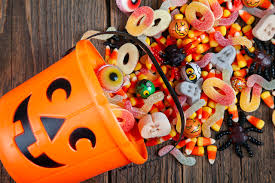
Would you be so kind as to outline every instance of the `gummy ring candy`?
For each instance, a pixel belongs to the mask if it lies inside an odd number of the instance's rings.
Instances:
[[[166,30],[168,27],[171,21],[171,16],[167,11],[158,9],[160,10],[154,10],[154,21],[156,20],[160,20],[160,22],[156,25],[154,25],[145,31],[144,30],[144,35],[149,36],[151,37],[156,35]]]
[[[97,72],[97,76],[100,84],[105,91],[111,93],[113,93],[119,90],[122,86],[124,82],[123,75],[122,71],[117,67],[113,65],[105,65],[101,67],[100,67]]]
[[[208,0],[210,7],[214,15],[215,19],[219,19],[221,18],[223,14],[223,10],[220,5],[218,1],[216,0]]]
[[[139,6],[141,2],[141,0],[116,0],[116,3],[118,7],[122,12],[127,13],[132,12],[139,7]]]
[[[187,21],[196,29],[200,31],[206,31],[212,28],[214,24],[215,19],[214,15],[210,9],[204,4],[199,2],[191,2],[186,8],[185,13]],[[199,20],[196,14],[198,13],[202,14],[203,17],[201,19],[203,20]]]
[[[128,33],[134,36],[139,36],[143,34],[145,30],[149,29],[153,24],[154,22],[154,13],[153,9],[147,6],[142,6],[144,7],[140,7],[134,11],[128,19],[125,27]]]
[[[124,132],[128,132],[134,127],[135,121],[133,114],[127,110],[119,107],[115,108],[113,108],[112,111],[113,113],[116,117],[119,123],[121,128],[122,128]]]
[[[117,66],[126,74],[131,74],[136,66],[139,59],[139,53],[137,47],[131,43],[126,43],[120,47],[118,51]],[[128,61],[127,59],[126,57],[128,57]]]
[[[240,98],[240,106],[243,111],[248,112],[252,112],[258,109],[261,101],[260,94],[261,96],[262,87],[260,85],[256,84],[253,86],[252,97],[250,98],[251,89],[252,89],[251,87],[247,87],[243,90],[242,90]]]
[[[205,94],[214,101],[219,104],[227,106],[232,104],[233,103],[235,99],[235,95],[234,91],[232,87],[222,80],[217,78],[210,78],[205,80],[202,86],[202,88]],[[216,88],[217,88],[221,90],[224,94],[222,94],[215,89]]]

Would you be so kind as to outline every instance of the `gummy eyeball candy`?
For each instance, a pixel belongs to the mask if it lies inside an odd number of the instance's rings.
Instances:
[[[137,8],[138,8],[141,2],[141,0],[116,0],[116,3],[118,7],[122,12],[127,13],[132,12]]]
[[[183,78],[187,81],[194,82],[192,83],[196,83],[199,78],[200,78],[201,74],[201,69],[197,64],[193,63],[187,63],[186,65],[182,67],[181,72],[182,78]]]
[[[183,135],[188,138],[193,138],[199,136],[201,133],[201,124],[199,120],[195,119],[187,119],[186,122],[186,124]]]
[[[187,22],[185,20],[181,19],[176,19],[172,21],[169,26],[169,32],[171,36],[177,39],[179,39],[183,38],[187,35],[189,30],[189,26]]]
[[[136,93],[142,97],[142,98],[146,98],[148,97],[155,92],[155,88],[154,84],[150,81],[145,79],[142,80],[137,83],[136,89]]]
[[[246,86],[246,80],[244,78],[238,77],[232,77],[231,82],[231,84],[233,88],[236,92],[241,92]]]
[[[101,86],[107,92],[113,93],[119,90],[122,86],[124,82],[124,76],[121,70],[117,67],[113,65],[105,65],[101,67],[100,67],[97,73],[97,76]]]
[[[262,5],[263,0],[242,0],[243,4],[247,7],[249,8],[253,8],[259,6],[261,3]]]

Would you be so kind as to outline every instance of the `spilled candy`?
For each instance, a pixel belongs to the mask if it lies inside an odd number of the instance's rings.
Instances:
[[[118,52],[117,65],[125,74],[129,74],[133,72],[136,66],[139,59],[139,53],[137,48],[134,44],[130,43],[126,43],[119,48]],[[128,61],[127,61],[125,65],[125,63],[124,61],[126,56],[128,57]]]
[[[116,0],[116,3],[118,7],[122,12],[127,13],[132,12],[139,7],[139,6],[141,2],[141,0]]]
[[[250,97],[251,90],[252,88],[250,87],[245,88],[241,93],[240,100],[240,106],[242,110],[248,112],[252,112],[258,109],[260,105],[260,99],[261,101],[260,94],[261,96],[262,87],[257,84],[253,85],[252,97]]]
[[[147,98],[155,92],[155,87],[153,83],[149,80],[144,79],[140,81],[139,81],[136,86],[136,93],[142,97],[143,98]]]
[[[208,147],[207,145],[207,149],[208,159],[210,164],[214,164],[216,157],[217,150],[217,146],[213,145],[209,145]]]
[[[199,120],[195,119],[188,119],[186,120],[186,124],[185,126],[183,135],[188,138],[192,138],[197,137],[201,134],[201,124]]]
[[[223,37],[221,33],[218,31],[216,31],[214,35],[215,36],[215,40],[222,46],[235,45],[242,45],[247,47],[248,49],[252,47],[252,42],[248,39],[246,37],[240,36],[235,37],[231,37],[227,39]]]
[[[200,31],[205,31],[209,30],[213,27],[215,19],[213,12],[209,9],[209,7],[202,3],[193,1],[186,7],[185,13],[187,21],[196,29]],[[198,13],[202,14],[203,18],[202,16],[201,20],[197,19],[197,13]]]
[[[163,156],[168,153],[171,149],[172,151],[170,153],[183,165],[189,166],[193,166],[197,163],[196,162],[195,158],[191,157],[185,157],[181,151],[176,148],[175,149],[173,145],[168,145],[159,150],[158,154],[159,156]]]
[[[275,80],[271,80],[270,82],[265,79],[261,76],[256,74],[252,74],[254,75],[249,76],[247,80],[247,85],[248,87],[252,87],[256,84],[260,85],[262,87],[267,90],[271,90],[275,89]]]
[[[146,115],[139,120],[138,126],[140,133],[143,138],[151,138],[164,136],[169,134],[171,130],[171,126],[165,114],[160,112],[158,112],[151,114],[152,115],[148,114]]]
[[[179,39],[183,38],[187,35],[189,30],[189,26],[187,22],[185,20],[181,19],[175,19],[170,23],[169,28],[169,34],[173,37],[177,39]]]
[[[265,41],[267,41],[274,37],[275,31],[275,15],[273,14],[269,14],[260,19],[260,20],[257,24],[252,30],[253,35],[260,40]]]

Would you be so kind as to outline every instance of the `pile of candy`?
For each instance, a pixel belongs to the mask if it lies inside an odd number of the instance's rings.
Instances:
[[[147,6],[139,7],[140,0],[133,1],[129,0],[116,0],[119,9],[129,17],[125,27],[128,33],[136,37],[147,45],[151,50],[176,93],[184,111],[186,121],[184,131],[184,137],[176,147],[169,145],[163,147],[159,152],[160,157],[172,149],[170,153],[180,162],[185,165],[192,166],[197,162],[193,157],[186,157],[179,149],[185,147],[185,155],[204,156],[206,146],[209,161],[212,165],[216,158],[216,150],[223,150],[233,144],[238,157],[242,157],[241,145],[246,148],[250,156],[254,156],[247,142],[249,141],[260,146],[261,142],[248,135],[251,131],[261,133],[265,122],[251,115],[245,116],[244,112],[252,112],[258,109],[262,100],[274,111],[274,101],[270,91],[275,90],[275,65],[274,61],[275,53],[274,39],[275,27],[275,8],[269,0],[233,0],[194,0],[190,2],[186,0],[165,0],[157,11]],[[141,55],[142,51],[133,43],[114,35],[109,36],[98,36],[97,39],[105,40],[106,50],[105,60],[108,64],[97,71],[98,79],[114,109],[120,108],[115,114],[125,132],[130,131],[136,123],[141,135],[146,141],[146,146],[154,146],[169,140],[178,141],[181,128],[181,120],[177,109],[171,96],[148,55]],[[230,117],[227,121],[229,129],[217,134],[216,141],[224,135],[228,135],[228,141],[219,148],[215,145],[215,140],[211,136],[211,129],[219,133],[224,118],[224,114],[227,109]],[[254,127],[244,128],[242,124],[247,121]],[[236,21],[239,17],[245,26],[241,27]],[[275,120],[275,112],[273,112],[273,125]]]

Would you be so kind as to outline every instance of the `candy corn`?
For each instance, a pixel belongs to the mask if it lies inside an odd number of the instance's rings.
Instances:
[[[231,115],[233,116],[232,119],[234,122],[238,122],[239,118],[238,113],[237,105],[233,104],[229,106],[228,109],[229,114],[233,114]]]
[[[274,7],[270,1],[268,0],[263,0],[263,2],[258,6],[265,9],[269,9],[270,7],[270,9]]]
[[[262,99],[269,108],[274,109],[274,102],[273,98],[270,93],[269,91],[266,91],[262,93],[261,96]]]
[[[108,63],[114,65],[116,65],[118,56],[118,50],[116,47],[112,52],[108,60]]]
[[[203,137],[198,137],[197,140],[197,144],[199,147],[203,146],[207,146],[215,143],[215,140],[211,138]]]
[[[213,69],[212,68],[208,74],[207,79],[214,77],[215,77],[215,70]]]
[[[228,34],[233,37],[234,37],[235,33],[241,31],[241,26],[237,23],[235,23],[231,25],[230,29]]]
[[[242,31],[247,38],[249,39],[253,39],[252,28],[252,26],[251,25],[247,25],[243,27],[242,30]]]
[[[204,122],[209,118],[212,112],[212,108],[208,107],[202,107],[202,116],[201,121]]]
[[[203,53],[210,49],[210,48],[209,44],[205,43],[206,44],[198,44],[197,46],[196,53]]]
[[[196,112],[197,114],[198,119],[201,119],[202,117],[202,108],[201,108]]]
[[[192,152],[194,148],[197,141],[197,138],[192,138],[190,142],[186,144],[186,148],[185,151],[187,155],[190,155]]]
[[[206,71],[202,71],[201,73],[201,77],[205,80],[207,78],[208,74],[208,72]]]
[[[217,121],[214,125],[211,126],[211,130],[212,129],[217,132],[219,131],[221,127],[223,122],[223,118],[221,118],[221,119]]]
[[[196,146],[196,148],[195,146],[191,154],[192,155],[199,156],[203,156],[204,154],[204,147],[200,147]]]
[[[239,10],[239,14],[241,18],[245,23],[250,25],[254,22],[255,18],[255,17],[250,14],[246,11],[242,10]]]
[[[190,138],[180,141],[176,147],[177,148],[179,149],[183,147],[188,143],[191,142],[191,138]]]
[[[208,96],[204,93],[202,93],[200,99],[203,99],[205,102],[205,107],[207,104],[208,100]]]
[[[245,118],[252,124],[252,125],[259,129],[262,129],[264,126],[265,122],[262,120],[253,116],[249,115]]]
[[[110,47],[107,45],[105,49],[105,61],[107,62],[109,60],[111,53]]]
[[[241,69],[239,70],[234,72],[234,76],[239,77],[245,77],[247,73],[247,69]]]
[[[241,52],[238,50],[236,50],[236,54],[237,52],[236,56],[237,62],[239,67],[242,68],[246,67],[247,65],[247,63]]]
[[[208,159],[210,164],[214,164],[216,157],[217,150],[217,146],[213,145],[209,145],[208,147],[207,145],[207,149]]]

